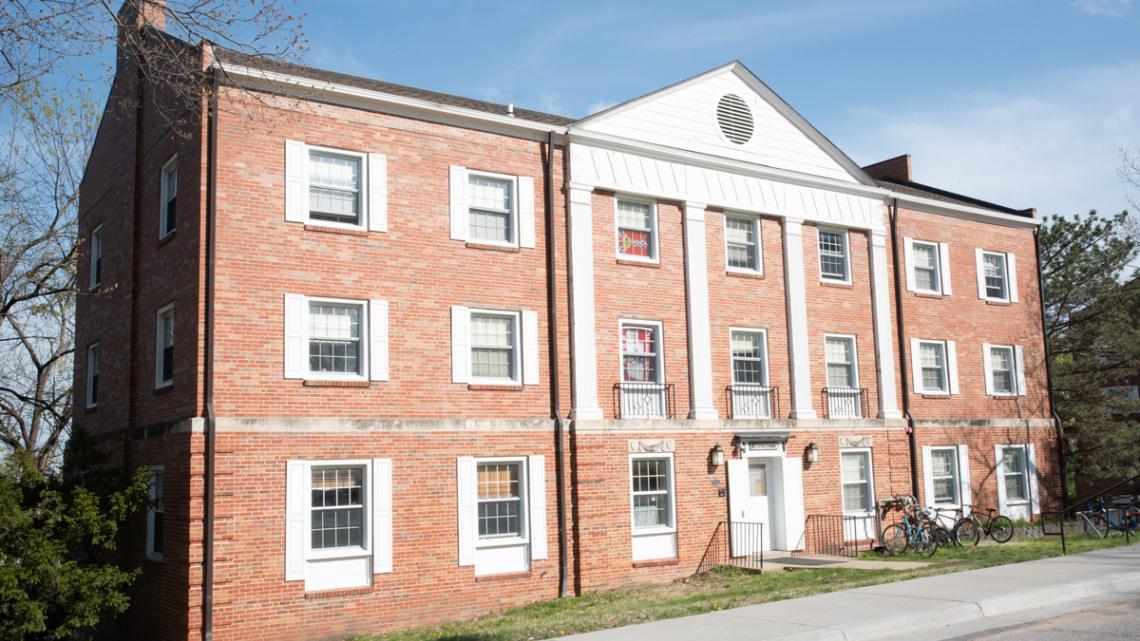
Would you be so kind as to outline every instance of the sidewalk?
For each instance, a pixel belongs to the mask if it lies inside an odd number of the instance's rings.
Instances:
[[[849,641],[877,639],[912,629],[936,627],[1005,616],[1021,611],[1059,606],[1091,597],[1140,594],[1140,544],[1095,552],[923,578],[722,611],[564,637],[565,641],[694,641],[712,638],[727,641]]]

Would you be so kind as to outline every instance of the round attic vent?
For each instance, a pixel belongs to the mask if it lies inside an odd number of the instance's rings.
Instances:
[[[743,144],[749,141],[753,134],[753,117],[749,108],[743,99],[734,94],[727,94],[721,98],[717,106],[717,119],[722,133],[730,141],[736,144]]]

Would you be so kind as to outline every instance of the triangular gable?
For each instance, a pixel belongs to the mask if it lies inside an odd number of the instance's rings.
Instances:
[[[812,175],[850,182],[875,185],[865,172],[739,61],[733,62],[587,117],[573,124],[575,128]],[[725,96],[736,95],[747,109],[734,99],[728,99],[719,113],[718,108]],[[729,130],[722,127],[720,117],[723,112]],[[746,141],[739,142],[750,131]]]

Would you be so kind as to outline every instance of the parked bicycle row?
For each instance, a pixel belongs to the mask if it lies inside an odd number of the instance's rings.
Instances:
[[[1084,533],[1088,536],[1096,538],[1104,538],[1115,533],[1127,534],[1140,530],[1140,495],[1117,495],[1119,496],[1101,497],[1089,502],[1084,510],[1076,512],[1076,518]]]
[[[882,554],[894,556],[909,550],[920,556],[932,556],[940,546],[976,546],[983,538],[988,537],[998,543],[1006,543],[1012,538],[1014,531],[1013,521],[993,508],[980,508],[968,505],[957,508],[951,508],[932,506],[922,507],[914,496],[896,496],[878,501],[879,523],[893,522],[882,529],[880,536]]]

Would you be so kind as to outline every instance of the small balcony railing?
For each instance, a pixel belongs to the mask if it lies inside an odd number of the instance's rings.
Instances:
[[[622,419],[671,419],[674,415],[673,409],[674,403],[673,384],[638,382],[624,382],[615,384],[614,389],[615,403],[617,407],[617,416]]]
[[[779,415],[779,396],[777,387],[765,386],[754,384],[732,384],[726,389],[732,419],[770,419]]]
[[[861,418],[867,416],[867,409],[865,405],[867,401],[867,388],[825,387],[823,393],[828,418],[839,419]]]

